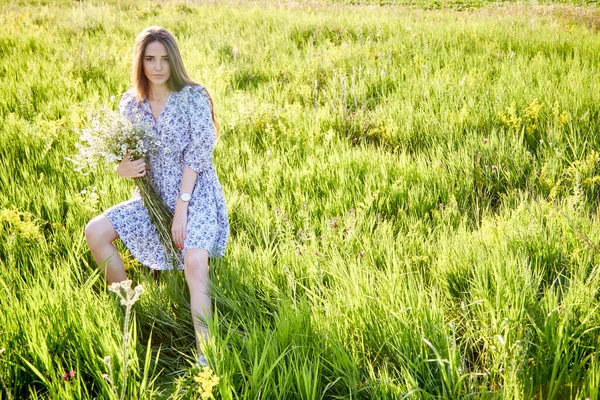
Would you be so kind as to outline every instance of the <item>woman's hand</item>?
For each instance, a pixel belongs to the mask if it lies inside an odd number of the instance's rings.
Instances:
[[[180,206],[179,204],[175,207],[175,212],[172,225],[172,234],[173,240],[176,246],[181,250],[184,248],[184,243],[186,235],[187,221],[188,214],[187,205]]]
[[[136,178],[144,176],[146,173],[146,164],[143,159],[131,160],[131,153],[127,153],[116,169],[119,176],[125,178]]]

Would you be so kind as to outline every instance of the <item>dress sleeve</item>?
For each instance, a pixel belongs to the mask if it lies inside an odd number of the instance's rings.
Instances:
[[[133,117],[135,113],[134,105],[135,103],[135,98],[133,97],[131,89],[123,94],[119,104],[119,111],[121,115],[125,117],[129,120],[133,122]]]
[[[202,86],[193,86],[189,93],[190,136],[189,141],[183,152],[183,157],[184,165],[187,166],[200,174],[211,166],[212,162],[212,156],[215,143],[215,129],[212,120],[211,108],[207,93]]]

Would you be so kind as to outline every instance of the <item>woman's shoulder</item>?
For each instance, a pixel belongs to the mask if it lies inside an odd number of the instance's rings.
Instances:
[[[180,91],[185,94],[189,103],[195,108],[202,108],[209,104],[208,95],[206,89],[203,85],[199,84],[194,84],[192,85],[188,84]]]
[[[121,99],[119,103],[119,109],[122,113],[126,114],[134,108],[138,106],[138,103],[134,88],[130,88],[123,93]]]
[[[193,95],[204,94],[206,90],[204,86],[200,84],[186,84],[182,89],[181,91]]]
[[[120,106],[123,106],[129,104],[133,102],[137,102],[137,97],[135,93],[133,86],[132,88],[130,88],[122,94],[120,102]]]
[[[131,98],[135,97],[134,92],[134,88],[132,87],[128,89],[122,94],[122,99],[127,98]]]

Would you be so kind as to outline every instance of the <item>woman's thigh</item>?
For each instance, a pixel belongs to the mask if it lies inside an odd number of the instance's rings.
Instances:
[[[184,255],[184,270],[186,279],[194,281],[198,280],[205,281],[208,275],[209,254],[207,250],[199,248],[191,248],[186,251]]]
[[[88,222],[86,226],[85,231],[86,240],[91,244],[95,244],[105,242],[112,242],[119,237],[118,233],[117,233],[112,224],[105,215],[99,215]]]

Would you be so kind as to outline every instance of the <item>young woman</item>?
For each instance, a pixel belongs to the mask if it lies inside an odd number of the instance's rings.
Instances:
[[[209,257],[223,257],[229,234],[229,222],[223,193],[212,162],[212,155],[218,129],[213,110],[211,98],[205,88],[191,80],[186,73],[176,41],[172,34],[164,28],[153,26],[141,32],[136,41],[132,70],[133,87],[124,94],[119,105],[120,112],[133,122],[141,120],[159,142],[159,148],[148,157],[151,168],[147,169],[144,160],[123,159],[116,169],[119,176],[125,178],[141,177],[148,173],[154,186],[173,213],[172,233],[174,242],[182,252],[183,264],[179,264],[179,269],[183,269],[190,292],[191,311],[195,333],[199,364],[207,366],[207,359],[200,353],[199,340],[208,341],[208,330],[200,320],[211,318],[211,303],[208,291]],[[166,261],[165,250],[137,191],[130,200],[117,204],[90,221],[85,228],[86,240],[95,260],[99,265],[108,260],[103,273],[109,283],[127,280],[122,260],[112,242],[119,237],[135,258],[144,265],[155,270],[173,269]]]

